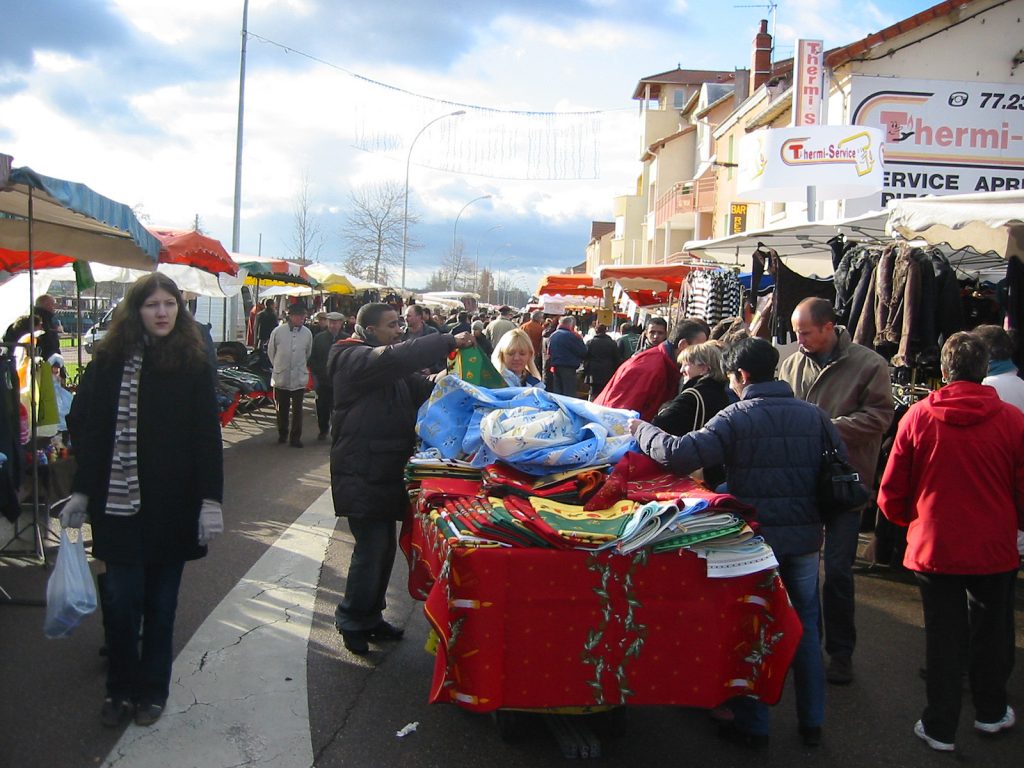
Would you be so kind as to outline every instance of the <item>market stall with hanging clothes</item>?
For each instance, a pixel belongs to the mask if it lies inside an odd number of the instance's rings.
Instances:
[[[28,168],[10,168],[10,158],[5,156],[0,164],[4,169],[0,176],[0,268],[7,271],[24,270],[29,274],[27,312],[32,317],[35,300],[32,277],[38,263],[58,266],[75,261],[94,261],[121,267],[151,269],[155,266],[160,249],[160,242],[145,230],[129,207],[98,194],[85,185],[42,175]],[[26,442],[31,481],[27,502],[31,508],[34,554],[45,561],[43,534],[48,525],[48,513],[55,500],[43,496],[39,469],[46,452],[39,453],[40,424],[48,417],[41,413],[40,387],[52,380],[49,363],[36,359],[34,341],[31,335],[26,345],[15,344],[15,350],[5,349],[0,361],[5,364],[19,350],[28,361],[26,381],[19,381],[22,396],[13,424],[21,424],[21,403],[27,411],[28,439],[24,442],[20,429],[0,435],[6,444],[0,446],[0,453],[4,453],[3,472],[6,479],[14,478],[16,488],[24,471],[21,461]],[[10,503],[10,494],[0,494],[0,503]],[[20,532],[16,528],[13,541]]]

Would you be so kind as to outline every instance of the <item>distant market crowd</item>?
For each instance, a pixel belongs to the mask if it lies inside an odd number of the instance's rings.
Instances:
[[[365,655],[372,643],[401,640],[404,632],[383,617],[397,544],[396,527],[410,509],[404,470],[417,445],[417,413],[444,376],[461,376],[450,364],[464,350],[480,350],[504,385],[554,398],[580,398],[614,411],[637,449],[676,475],[697,477],[710,490],[730,494],[757,510],[758,529],[778,560],[778,571],[803,628],[793,665],[800,739],[810,747],[823,740],[826,685],[853,682],[857,639],[853,569],[863,524],[877,516],[902,533],[871,545],[899,551],[872,555],[878,563],[908,568],[917,579],[925,611],[927,702],[913,732],[935,750],[952,751],[960,714],[962,676],[970,680],[976,730],[994,735],[1015,725],[1005,686],[1014,662],[1014,597],[1020,558],[1018,529],[1024,527],[1024,384],[1013,361],[1013,337],[995,324],[946,337],[939,356],[944,384],[901,413],[897,411],[888,361],[869,347],[854,343],[828,299],[809,297],[794,305],[790,321],[798,347],[785,359],[770,341],[752,335],[743,317],[726,318],[712,327],[700,317],[648,318],[642,328],[627,322],[612,330],[595,314],[454,310],[442,315],[394,296],[364,304],[353,314],[291,301],[281,311],[273,298],[254,306],[247,329],[252,348],[266,355],[276,411],[276,442],[302,449],[302,409],[306,392],[315,392],[318,441],[330,442],[331,485],[336,515],[346,517],[355,542],[336,625],[349,652]],[[65,527],[93,523],[94,556],[107,564],[101,593],[110,661],[102,721],[115,726],[132,717],[143,726],[158,720],[168,697],[171,634],[183,564],[206,554],[208,542],[222,531],[223,465],[208,344],[173,281],[157,272],[130,288],[80,385],[67,421],[79,458],[73,495],[60,516]],[[770,729],[770,707],[740,695],[715,712],[723,737],[752,748],[766,745]],[[870,502],[851,508],[828,508],[819,481],[829,455],[869,492]]]

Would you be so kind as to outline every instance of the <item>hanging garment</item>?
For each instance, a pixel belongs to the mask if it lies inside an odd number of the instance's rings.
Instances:
[[[767,270],[773,276],[775,283],[772,305],[773,314],[769,325],[770,333],[780,344],[796,339],[791,329],[791,316],[797,305],[804,299],[814,297],[824,298],[834,305],[835,299],[835,287],[832,279],[821,279],[805,277],[787,267],[774,249],[768,249],[760,245],[753,255],[754,260],[752,284],[757,284],[763,271]]]
[[[0,514],[12,522],[20,515],[20,506],[17,495],[22,475],[22,453],[20,439],[20,401],[17,371],[11,356],[5,353],[0,355],[0,453],[4,454],[5,459],[0,460]]]
[[[837,323],[850,329],[851,315],[858,289],[866,272],[871,272],[881,253],[880,249],[852,244],[844,253],[834,275],[834,285],[836,293],[835,304]],[[862,293],[861,306],[864,299]],[[866,283],[863,290],[866,292]]]
[[[739,314],[742,286],[737,275],[731,271],[723,270],[700,270],[692,270],[687,276],[684,287],[686,316],[701,318],[711,326],[726,318]]]

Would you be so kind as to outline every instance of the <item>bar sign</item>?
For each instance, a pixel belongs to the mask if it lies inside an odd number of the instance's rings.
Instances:
[[[732,203],[730,206],[729,231],[730,235],[746,231],[748,204],[744,203]]]

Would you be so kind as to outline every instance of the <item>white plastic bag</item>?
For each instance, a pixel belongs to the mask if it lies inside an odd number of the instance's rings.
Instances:
[[[97,608],[97,595],[92,575],[88,565],[84,545],[84,536],[79,528],[76,541],[71,541],[66,528],[62,528],[60,546],[56,563],[47,585],[47,600],[44,633],[50,639],[66,637],[84,617]]]

